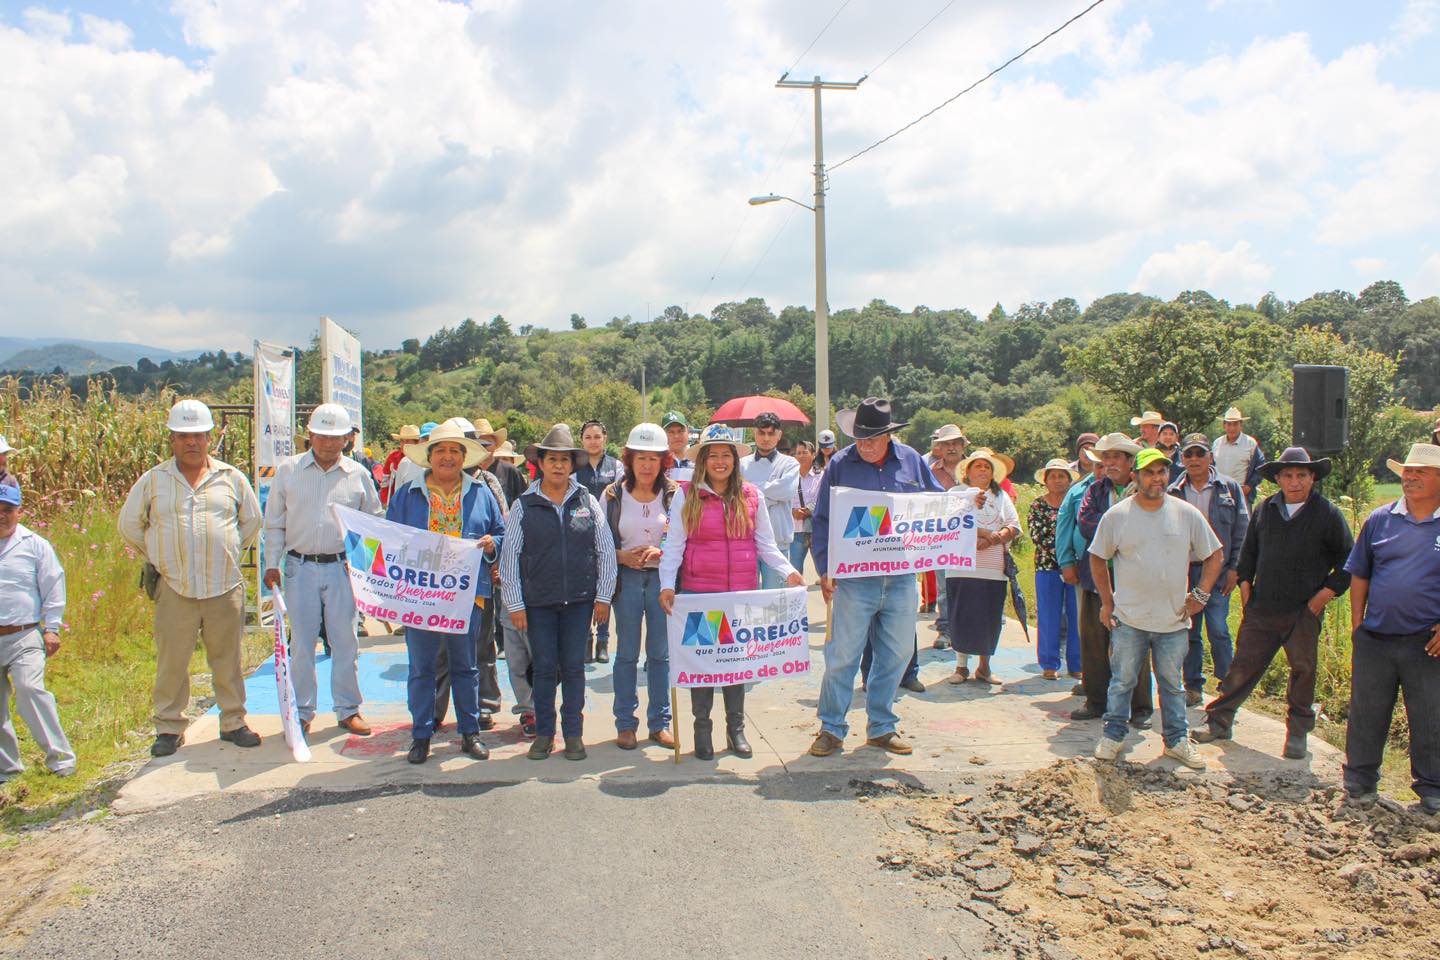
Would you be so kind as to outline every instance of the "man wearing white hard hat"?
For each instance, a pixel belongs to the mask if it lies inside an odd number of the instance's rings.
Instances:
[[[183,742],[190,696],[189,664],[198,637],[204,643],[220,713],[220,739],[241,747],[258,747],[261,738],[246,726],[241,651],[243,637],[245,588],[240,566],[242,552],[255,538],[263,522],[259,505],[248,478],[238,469],[209,455],[213,419],[207,405],[191,398],[175,403],[168,420],[172,457],[143,474],[130,491],[117,519],[122,539],[140,553],[158,574],[155,597],[156,674],[153,719],[157,735],[150,752],[157,757],[172,755]]]
[[[18,479],[8,471],[8,455],[16,450],[11,446],[4,435],[0,435],[0,485],[20,486]]]
[[[330,693],[339,727],[353,734],[367,737],[372,730],[359,713],[362,698],[359,686],[355,603],[344,559],[344,536],[330,509],[332,503],[377,516],[381,510],[378,495],[365,467],[342,452],[351,435],[351,421],[344,407],[327,402],[314,409],[307,426],[309,450],[278,465],[265,508],[265,586],[273,591],[283,584],[290,623],[291,670],[295,688],[297,711],[302,729],[308,734],[317,708],[316,645],[323,624],[331,655]]]

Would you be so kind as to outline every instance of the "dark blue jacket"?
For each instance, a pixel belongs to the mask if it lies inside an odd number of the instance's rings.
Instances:
[[[559,506],[540,492],[540,481],[535,481],[510,509],[509,532],[501,559],[501,579],[506,609],[512,612],[530,607],[599,602],[610,603],[614,593],[617,570],[617,557],[609,525],[600,503],[572,476],[568,492]]]
[[[505,522],[499,505],[490,489],[462,473],[462,539],[477,540],[486,535],[494,537],[498,559],[505,537]],[[386,520],[420,529],[429,529],[430,496],[426,482],[429,470],[399,489],[391,496],[386,513]],[[477,597],[491,597],[491,576],[477,565]],[[477,555],[487,564],[494,564],[494,560],[484,558],[483,552],[476,550]]]
[[[1209,473],[1212,490],[1207,519],[1212,530],[1220,541],[1224,563],[1221,574],[1238,569],[1241,551],[1250,522],[1250,516],[1246,500],[1239,483],[1232,479],[1221,475],[1211,466]],[[1185,491],[1189,483],[1188,474],[1183,474],[1169,486],[1168,493],[1186,501]]]
[[[623,462],[605,452],[598,467],[591,467],[588,454],[580,454],[579,465],[574,472],[574,478],[593,496],[599,499],[607,486],[624,477]]]

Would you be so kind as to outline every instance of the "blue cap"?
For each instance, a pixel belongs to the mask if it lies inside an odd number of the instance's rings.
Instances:
[[[420,428],[420,435],[422,439],[427,438],[433,430],[437,428],[439,424],[432,421],[423,424]]]
[[[6,483],[7,484],[0,484],[0,503],[7,504],[18,507],[21,505],[22,499],[21,491],[18,485]]]

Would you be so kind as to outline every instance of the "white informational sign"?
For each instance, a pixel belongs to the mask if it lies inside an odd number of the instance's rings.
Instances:
[[[294,356],[289,349],[256,340],[254,344],[254,479],[255,490],[263,514],[278,464],[295,453]],[[271,593],[263,584],[264,571],[269,567],[265,553],[265,536],[263,526],[257,541],[257,592],[260,622],[275,613]],[[283,568],[278,562],[273,566]]]
[[[674,688],[704,687],[759,682],[773,678],[808,674],[810,666],[806,588],[790,588],[723,593],[677,593],[667,625],[671,684]]]
[[[277,686],[277,698],[285,740],[296,762],[308,762],[311,758],[311,752],[306,741],[298,719],[292,678],[290,672],[288,644],[286,633],[286,609],[282,592],[276,591],[274,595],[276,614],[273,619],[275,670]]]
[[[320,345],[322,364],[321,382],[322,402],[338,404],[346,409],[354,426],[362,428],[356,439],[356,450],[363,450],[361,346],[357,339],[328,317],[320,317]]]
[[[387,521],[334,503],[330,506],[343,533],[346,562],[356,606],[364,615],[390,623],[444,633],[467,633],[480,576],[490,576],[482,567],[483,554],[476,540],[461,539]]]
[[[1003,548],[997,548],[999,562],[991,572],[989,556],[977,563],[976,531],[981,522],[975,508],[975,489],[957,487],[947,492],[905,494],[832,487],[831,494],[828,554],[829,576],[839,579],[883,575],[912,574],[944,569],[949,576],[1003,579]],[[986,499],[993,506],[994,497]]]

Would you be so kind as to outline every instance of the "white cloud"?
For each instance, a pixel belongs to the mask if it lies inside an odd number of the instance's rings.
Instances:
[[[1228,250],[1218,250],[1208,240],[1195,243],[1179,244],[1171,250],[1152,254],[1143,263],[1132,285],[1133,289],[1169,298],[1186,289],[1203,289],[1231,293],[1235,296],[1253,302],[1265,293],[1265,285],[1274,271],[1256,257],[1247,241],[1240,241]]]
[[[1366,278],[1377,278],[1386,268],[1386,263],[1384,259],[1376,257],[1360,257],[1352,260],[1350,262],[1357,275]]]
[[[745,197],[772,190],[810,202],[809,93],[772,87],[821,24],[812,5],[752,0],[709,5],[473,3],[331,0],[255,5],[223,0],[178,0],[174,9],[189,49],[182,58],[137,49],[128,24],[31,9],[18,27],[0,26],[0,269],[16,321],[60,325],[72,336],[126,330],[187,345],[245,347],[253,335],[303,344],[321,312],[360,330],[367,343],[387,346],[462,318],[503,312],[516,324],[562,325],[573,310],[595,319],[678,303],[700,312],[735,294],[808,305],[813,297],[811,222],[800,210],[746,285],[745,280],[784,220],[778,208],[747,208]],[[1380,79],[1387,52],[1363,43],[1323,60],[1303,33],[1240,42],[1234,52],[1185,63],[1156,59],[1152,26],[1123,2],[1105,4],[1023,62],[874,152],[832,173],[829,217],[831,303],[837,307],[883,296],[898,304],[969,305],[1102,295],[1135,280],[1158,292],[1205,286],[1233,300],[1254,299],[1271,277],[1302,276],[1296,298],[1344,281],[1313,274],[1317,236],[1346,262],[1382,259],[1403,276],[1419,258],[1387,247],[1434,233],[1440,156],[1440,93]],[[1005,0],[957,5],[856,91],[825,94],[826,155],[832,165],[923,112],[1075,12],[1072,0],[1036,0],[1021,15]],[[796,68],[795,76],[860,77],[930,15],[903,5],[854,4]]]

